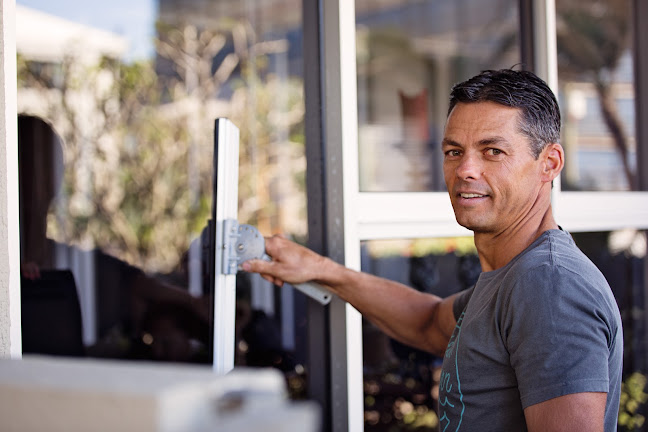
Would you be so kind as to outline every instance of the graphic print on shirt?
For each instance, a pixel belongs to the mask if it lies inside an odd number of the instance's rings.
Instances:
[[[457,359],[457,346],[461,332],[461,328],[465,312],[460,315],[450,340],[446,349],[439,386],[439,419],[441,432],[455,432],[459,431],[461,425],[465,407],[462,394]]]

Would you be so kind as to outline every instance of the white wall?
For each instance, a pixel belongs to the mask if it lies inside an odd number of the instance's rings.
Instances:
[[[0,4],[0,102],[0,140],[2,144],[0,148],[0,358],[20,357],[22,352],[20,322],[20,281],[18,188],[16,89],[15,0],[3,0]]]

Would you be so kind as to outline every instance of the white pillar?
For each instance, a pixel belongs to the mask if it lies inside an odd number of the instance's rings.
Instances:
[[[0,62],[1,69],[0,78],[0,137],[1,144],[0,151],[0,358],[20,358],[22,351],[21,341],[20,290],[20,254],[18,186],[17,125],[17,104],[15,22],[15,0],[3,0],[0,4],[0,45],[1,49]]]

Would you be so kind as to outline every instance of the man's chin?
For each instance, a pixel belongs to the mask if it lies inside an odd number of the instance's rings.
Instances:
[[[492,231],[491,226],[486,223],[481,221],[467,220],[457,220],[458,224],[476,234],[484,233],[488,233]]]

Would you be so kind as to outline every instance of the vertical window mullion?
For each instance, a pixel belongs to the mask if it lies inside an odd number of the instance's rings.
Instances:
[[[648,72],[648,32],[640,31],[645,25],[645,20],[648,15],[648,2],[641,0],[634,0],[632,4],[633,8],[633,18],[634,50],[635,99],[636,109],[636,121],[637,163],[638,189],[644,191],[648,190],[648,151],[645,144],[648,139],[648,84],[647,80]]]

